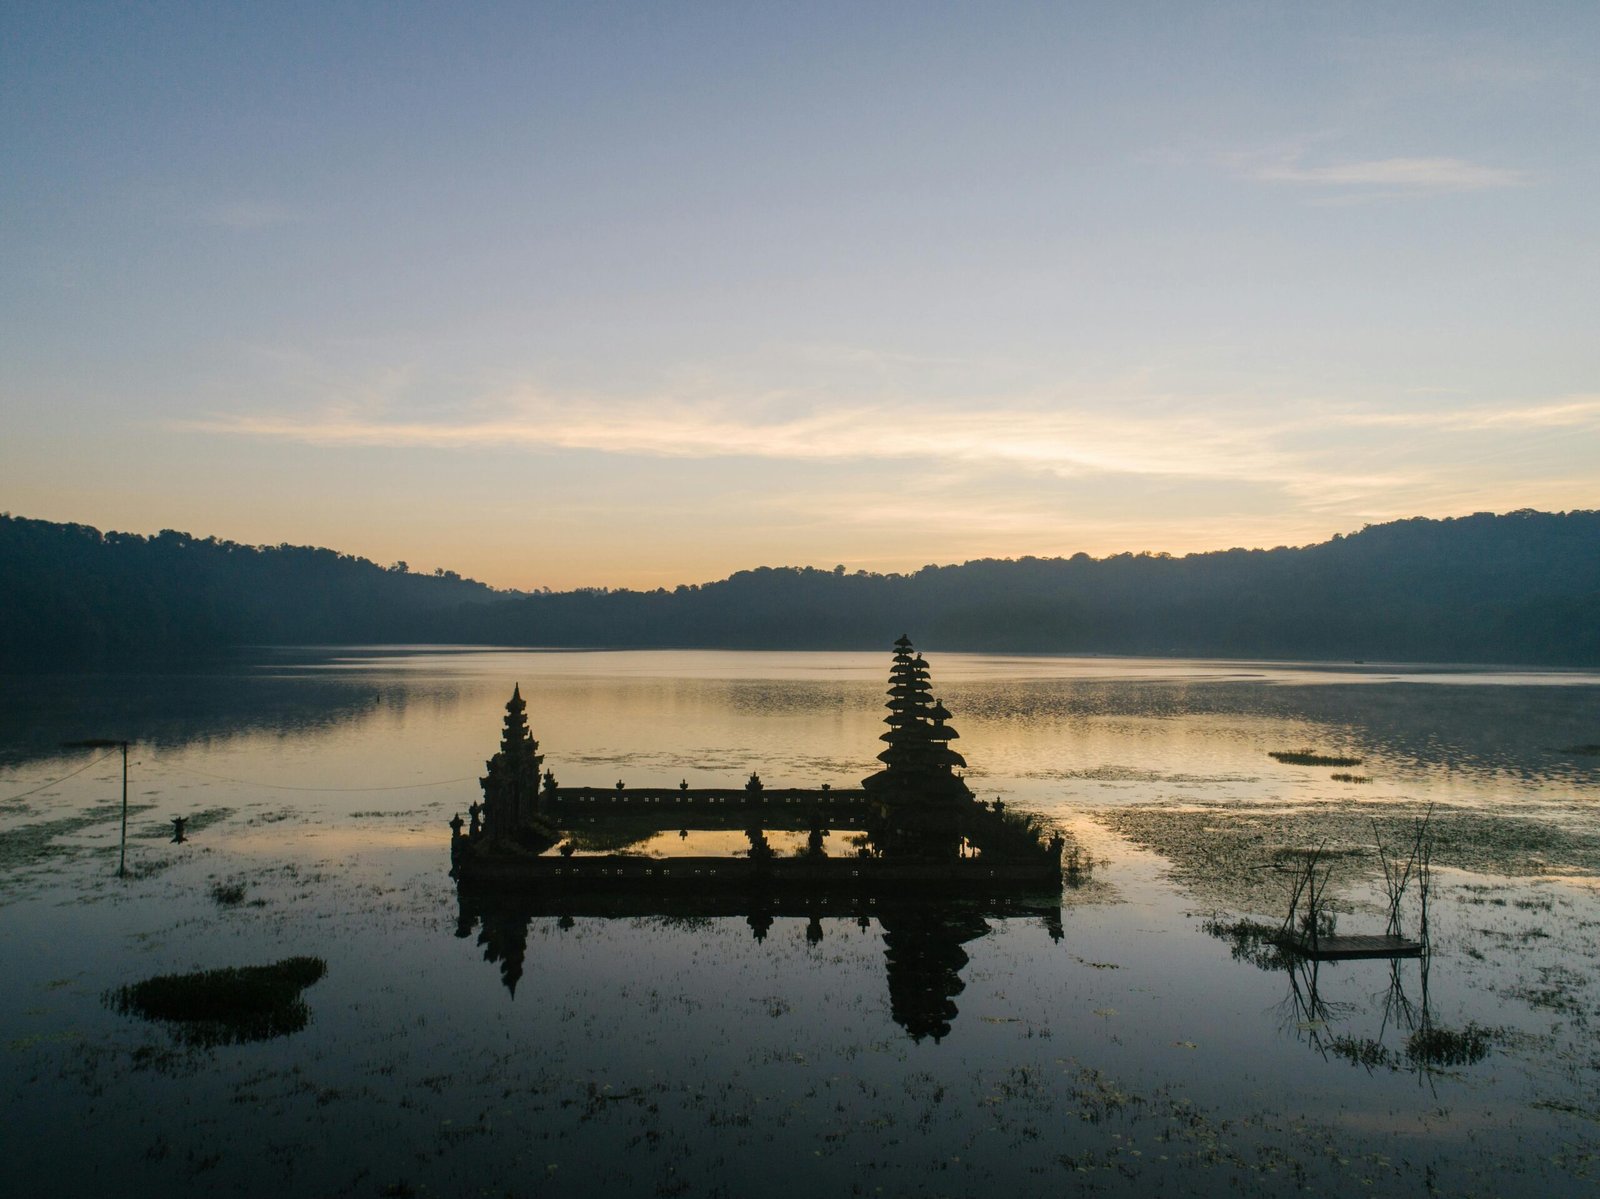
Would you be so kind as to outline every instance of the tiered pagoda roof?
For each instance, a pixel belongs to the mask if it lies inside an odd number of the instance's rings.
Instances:
[[[885,792],[901,798],[925,798],[932,800],[969,797],[970,792],[954,768],[967,766],[964,758],[948,745],[960,734],[946,723],[951,714],[933,694],[927,662],[915,650],[909,638],[903,635],[897,642],[889,680],[886,723],[890,727],[881,737],[887,748],[877,756],[886,767],[863,781],[863,786],[872,791]]]
[[[488,773],[480,781],[484,794],[484,828],[491,836],[517,836],[525,830],[536,802],[539,774],[543,761],[538,741],[531,736],[526,717],[526,705],[520,694],[520,686],[516,686],[507,704],[499,752],[486,763]]]

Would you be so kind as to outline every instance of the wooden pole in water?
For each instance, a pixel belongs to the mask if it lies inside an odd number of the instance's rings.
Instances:
[[[126,878],[126,852],[128,801],[128,741],[123,740],[120,745],[122,757],[122,785],[121,830],[118,878]]]
[[[118,878],[126,876],[126,848],[128,805],[128,758],[129,740],[101,739],[87,739],[63,742],[62,746],[68,748],[120,748],[122,757],[122,785],[121,828]]]

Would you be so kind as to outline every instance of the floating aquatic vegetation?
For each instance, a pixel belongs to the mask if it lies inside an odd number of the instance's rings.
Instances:
[[[1530,1104],[1534,1108],[1581,1117],[1600,1124],[1600,1107],[1591,1106],[1587,1107],[1567,1100],[1551,1099],[1539,1099]]]
[[[1356,784],[1366,784],[1372,781],[1370,776],[1358,775],[1346,772],[1335,772],[1330,777],[1334,781]]]
[[[1381,876],[1378,858],[1372,851],[1374,811],[1384,840],[1402,841],[1428,806],[1414,803],[1385,804],[1380,808],[1354,801],[1327,801],[1312,807],[1281,808],[1235,803],[1197,805],[1176,809],[1159,803],[1113,807],[1094,812],[1094,819],[1130,840],[1169,859],[1171,876],[1212,907],[1261,913],[1281,912],[1289,888],[1285,875],[1299,872],[1304,856],[1320,846],[1319,860],[1334,866],[1333,887]],[[1430,823],[1433,865],[1515,877],[1600,869],[1600,836],[1588,829],[1563,827],[1535,812],[1490,811],[1435,805]]]
[[[319,957],[295,956],[264,966],[235,967],[153,977],[107,993],[107,1002],[118,1012],[172,1023],[180,1040],[193,1045],[218,1045],[263,1040],[298,1032],[309,1022],[309,1010],[301,997],[301,991],[324,977],[327,963]]]
[[[216,882],[210,889],[210,896],[219,906],[228,907],[234,907],[243,903],[247,891],[243,883],[228,883]]]
[[[37,866],[51,859],[72,856],[92,851],[90,847],[63,842],[59,839],[80,834],[101,825],[111,825],[120,819],[121,807],[115,803],[87,808],[80,812],[51,820],[32,822],[0,831],[0,877],[21,869]],[[153,804],[131,804],[128,810],[131,817],[151,811]]]
[[[1341,767],[1350,767],[1363,765],[1363,758],[1321,754],[1310,748],[1291,751],[1269,751],[1268,755],[1283,764],[1292,765]]]

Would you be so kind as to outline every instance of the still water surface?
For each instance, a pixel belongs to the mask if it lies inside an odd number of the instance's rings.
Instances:
[[[709,903],[460,904],[448,876],[448,818],[472,802],[512,684],[521,683],[534,733],[562,785],[739,787],[753,769],[771,786],[853,786],[875,766],[889,655],[370,649],[271,652],[226,673],[0,679],[0,799],[0,891],[6,1155],[24,1194],[831,1194],[1286,1193],[1294,1190],[1562,1195],[1595,1187],[1600,1074],[1592,1027],[1600,1012],[1600,757],[1600,676],[1582,672],[928,655],[978,794],[1045,816],[1067,832],[1081,868],[1061,894],[1037,901],[749,912]],[[1431,804],[1436,856],[1429,961],[1326,963],[1314,979],[1260,966],[1205,929],[1249,916],[1275,921],[1286,904],[1296,849],[1339,850],[1340,931],[1379,931],[1376,838],[1396,845]],[[206,1047],[108,1007],[105,992],[158,973],[269,962],[295,953],[324,957],[328,975],[304,991],[311,1022],[293,1036]],[[69,738],[133,737],[129,880],[114,879],[120,775],[116,756],[53,784],[100,753],[59,749]],[[1450,1063],[1407,1055],[1418,1028],[1480,1031],[1480,1060]],[[1347,771],[1280,765],[1267,752],[1300,748],[1362,760]],[[188,843],[165,840],[174,815],[191,817]],[[671,854],[680,838],[663,834],[632,848]]]

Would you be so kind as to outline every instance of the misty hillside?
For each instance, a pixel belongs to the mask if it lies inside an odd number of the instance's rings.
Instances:
[[[702,585],[655,591],[601,590],[508,595],[451,574],[418,575],[322,549],[243,546],[169,532],[148,538],[0,517],[0,661],[94,659],[133,646],[162,654],[246,644],[410,641],[517,645],[792,649],[881,648],[904,630],[929,649],[1600,665],[1600,512],[1520,513],[1396,521],[1310,547],[1225,551],[1177,557],[1145,554],[977,561],[889,575],[808,568],[760,568]]]

